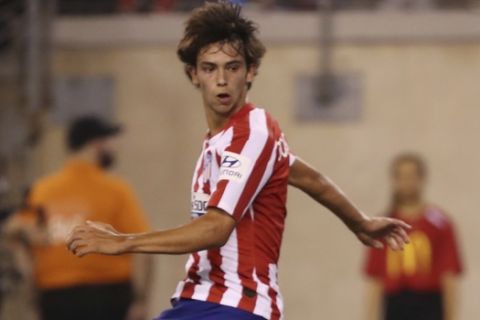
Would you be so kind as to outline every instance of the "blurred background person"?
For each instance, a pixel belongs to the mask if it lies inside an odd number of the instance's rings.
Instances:
[[[458,302],[457,289],[458,278],[462,271],[462,263],[458,248],[454,225],[451,219],[446,215],[442,209],[428,203],[424,198],[424,192],[427,175],[427,167],[422,158],[415,154],[405,153],[396,157],[391,166],[392,202],[387,215],[403,220],[413,226],[410,232],[411,243],[405,247],[404,252],[395,252],[389,249],[368,251],[365,272],[369,279],[368,302],[368,320],[457,320],[457,306]]]
[[[93,256],[83,259],[72,257],[63,244],[73,225],[86,220],[97,220],[114,225],[128,233],[143,232],[150,229],[145,217],[129,185],[122,180],[105,172],[115,164],[115,137],[121,132],[121,127],[95,117],[83,117],[74,121],[69,128],[66,140],[70,155],[64,167],[58,171],[36,182],[32,188],[28,201],[28,208],[10,220],[7,227],[8,233],[13,234],[22,230],[29,234],[33,247],[33,257],[37,288],[39,292],[39,307],[41,320],[108,319],[115,319],[141,320],[146,319],[146,299],[151,279],[152,262],[148,256],[129,256],[115,257]],[[41,208],[42,215],[39,216],[37,208]]]

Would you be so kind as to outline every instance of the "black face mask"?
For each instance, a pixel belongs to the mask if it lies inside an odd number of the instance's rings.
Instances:
[[[100,167],[104,169],[111,169],[114,165],[116,161],[115,155],[113,153],[104,151],[100,153],[98,157],[97,162]]]

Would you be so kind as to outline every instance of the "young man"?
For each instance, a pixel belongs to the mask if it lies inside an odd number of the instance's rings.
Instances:
[[[462,270],[462,264],[458,249],[453,223],[440,208],[427,204],[423,198],[423,194],[426,175],[426,165],[418,155],[412,154],[401,154],[393,162],[391,170],[393,191],[392,202],[388,215],[402,220],[412,225],[412,230],[410,234],[411,243],[406,246],[404,252],[394,252],[388,249],[382,250],[369,250],[365,271],[370,280],[369,289],[368,320],[404,320],[457,320],[456,312],[457,298],[456,285],[458,277]]]
[[[178,286],[173,298],[173,309],[165,311],[158,319],[282,319],[282,301],[277,280],[277,266],[284,227],[288,183],[300,188],[336,213],[361,240],[368,245],[381,246],[381,242],[375,238],[385,238],[394,249],[400,249],[408,240],[405,230],[409,226],[398,220],[387,218],[369,218],[355,208],[336,186],[303,162],[290,154],[286,140],[277,123],[266,111],[247,102],[247,93],[253,82],[265,50],[264,46],[257,38],[254,23],[240,16],[240,7],[225,2],[209,3],[194,11],[187,23],[184,36],[179,45],[178,54],[192,83],[200,90],[209,131],[204,141],[202,152],[195,169],[192,186],[192,221],[178,228],[141,234],[122,234],[107,225],[92,222],[76,227],[67,241],[68,248],[79,257],[91,253],[116,254],[131,253],[190,254],[187,264],[187,276]]]
[[[33,186],[27,200],[28,208],[16,214],[8,224],[9,232],[22,231],[27,234],[32,245],[36,287],[39,289],[39,302],[41,320],[110,319],[144,320],[146,316],[146,298],[151,267],[151,256],[120,256],[116,257],[92,256],[87,259],[79,259],[66,250],[64,242],[72,228],[79,223],[88,219],[102,220],[127,233],[149,231],[149,227],[143,212],[130,187],[122,180],[105,171],[114,164],[115,157],[114,138],[120,132],[120,127],[95,117],[84,117],[74,121],[68,131],[66,142],[70,153],[69,158],[64,167],[51,175],[39,179]]]

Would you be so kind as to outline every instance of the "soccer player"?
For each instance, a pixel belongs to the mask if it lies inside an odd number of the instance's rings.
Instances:
[[[186,25],[184,36],[178,47],[178,56],[185,65],[186,74],[201,93],[208,131],[193,176],[191,222],[174,229],[138,234],[122,234],[106,224],[92,222],[76,227],[67,240],[67,246],[77,257],[92,253],[115,254],[133,253],[190,254],[186,267],[188,275],[179,283],[173,298],[173,308],[162,313],[158,319],[281,319],[283,314],[283,303],[277,280],[277,268],[286,214],[287,183],[302,189],[318,202],[324,204],[342,219],[361,241],[369,245],[381,247],[380,238],[386,238],[391,248],[400,249],[408,240],[405,230],[410,227],[401,221],[389,218],[369,218],[356,208],[333,183],[290,153],[286,139],[277,122],[264,110],[247,101],[247,93],[252,85],[266,49],[256,36],[255,24],[240,15],[240,7],[226,2],[206,4],[193,12]]]
[[[413,227],[410,233],[411,241],[402,252],[394,252],[389,249],[379,250],[369,250],[365,270],[370,280],[369,289],[368,320],[452,320],[457,319],[456,311],[457,299],[456,284],[462,271],[462,263],[459,253],[453,224],[449,217],[438,207],[428,204],[423,197],[424,186],[427,172],[426,163],[416,154],[401,154],[394,159],[391,169],[393,192],[392,203],[387,215],[406,221]]]

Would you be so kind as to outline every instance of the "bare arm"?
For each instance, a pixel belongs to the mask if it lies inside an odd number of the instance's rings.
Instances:
[[[111,226],[99,223],[89,222],[85,225],[79,226],[75,228],[70,236],[67,240],[67,246],[72,252],[78,256],[83,256],[90,253],[112,254],[113,255],[127,253],[184,254],[214,248],[218,248],[224,245],[235,227],[235,221],[231,216],[219,209],[209,209],[205,215],[186,224],[177,228],[161,231],[157,231],[139,234],[121,234],[111,227]]]
[[[289,178],[289,184],[305,192],[314,200],[328,208],[335,214],[353,231],[364,221],[369,218],[365,214],[358,209],[346,196],[341,189],[337,186],[327,177],[316,171],[316,170],[301,159],[297,159],[291,167]]]
[[[402,249],[404,244],[409,242],[405,229],[409,229],[410,226],[399,220],[388,218],[370,218],[355,206],[347,197],[339,187],[335,185],[332,181],[317,171],[301,159],[296,159],[290,169],[289,184],[303,191],[316,201],[326,207],[342,220],[347,227],[366,245],[380,248],[384,245],[376,238],[384,238],[392,249],[397,250]]]
[[[457,313],[458,311],[458,276],[451,273],[446,273],[442,278],[442,289],[443,295],[445,320],[456,320],[458,317]]]
[[[377,279],[369,279],[367,286],[366,305],[366,316],[365,320],[380,320],[382,311],[382,297],[383,293],[381,281]]]

